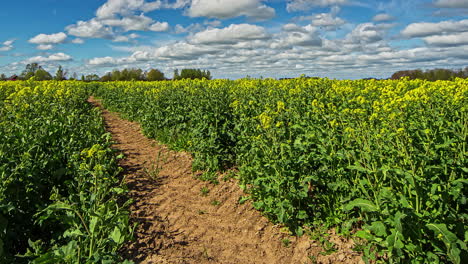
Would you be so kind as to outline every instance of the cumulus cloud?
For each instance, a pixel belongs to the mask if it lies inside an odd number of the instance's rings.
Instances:
[[[88,64],[91,65],[113,65],[117,63],[117,59],[113,58],[114,57],[106,56],[108,57],[104,57],[94,58],[88,61]]]
[[[36,56],[23,61],[21,62],[24,64],[36,63],[40,63],[55,62],[68,61],[72,60],[72,57],[64,53],[57,53],[47,56]]]
[[[197,33],[188,38],[190,42],[196,44],[232,44],[248,40],[253,40],[266,39],[270,37],[264,28],[260,26],[248,24],[233,24],[228,27],[220,29],[216,28],[203,31]]]
[[[125,17],[121,19],[114,18],[101,20],[102,24],[109,26],[117,27],[121,27],[124,31],[138,30],[142,31],[147,30],[152,23],[154,23],[152,19],[143,15],[139,15],[141,16],[131,16]]]
[[[101,19],[113,18],[117,15],[124,15],[122,16],[130,15],[134,12],[140,10],[145,12],[149,12],[158,9],[160,9],[163,5],[161,1],[156,1],[147,3],[143,0],[109,0],[97,9],[96,16]]]
[[[382,40],[384,36],[384,32],[382,27],[375,25],[372,23],[364,23],[357,25],[346,37],[346,41],[349,43],[360,43],[362,44],[367,43],[371,43],[376,42]]]
[[[234,1],[230,0],[193,0],[192,3],[187,11],[187,14],[192,17],[205,17],[222,19],[235,18],[233,17],[244,16],[259,20],[265,20],[273,18],[275,15],[275,11],[273,8],[261,3],[265,0],[238,0]]]
[[[71,43],[78,44],[83,44],[84,42],[84,40],[80,38],[76,38],[72,40]]]
[[[468,1],[466,0],[437,0],[434,2],[434,6],[441,8],[468,8]]]
[[[166,31],[169,29],[169,24],[166,22],[156,22],[150,18],[143,15],[133,16],[124,17],[120,19],[117,18],[101,20],[102,24],[109,26],[118,27],[122,28],[125,32],[130,31],[159,31],[157,32]]]
[[[169,24],[166,22],[155,22],[157,23],[153,23],[148,29],[148,30],[156,32],[164,32],[169,30]]]
[[[323,13],[317,14],[312,16],[312,25],[318,27],[328,30],[334,30],[342,25],[343,25],[347,22],[346,21],[336,16],[340,10],[337,6],[333,7],[330,13]]]
[[[323,7],[335,5],[342,5],[348,3],[348,1],[346,0],[289,0],[287,4],[287,10],[288,12],[301,11],[310,9],[314,7]]]
[[[394,17],[390,15],[385,13],[380,13],[382,14],[378,14],[374,16],[372,20],[376,22],[381,22],[390,21],[394,20]]]
[[[179,24],[176,25],[174,29],[175,34],[179,34],[186,33],[196,32],[204,30],[205,28],[204,26],[198,23],[194,23],[185,27]]]
[[[54,48],[54,46],[50,44],[40,44],[42,45],[38,45],[36,48],[39,50],[50,50]]]
[[[291,32],[276,40],[272,43],[270,47],[273,49],[279,49],[290,48],[295,46],[308,47],[321,46],[322,44],[322,40],[316,35],[312,33],[295,32]]]
[[[58,44],[62,43],[66,40],[67,36],[65,33],[61,32],[59,32],[59,33],[47,35],[48,34],[40,34],[34,37],[29,40],[29,43],[38,44]]]
[[[464,33],[460,33],[445,35],[437,35],[431,36],[424,38],[424,40],[427,44],[435,46],[451,46],[468,45],[468,32],[462,32]]]
[[[468,31],[468,19],[458,21],[444,21],[436,23],[430,23],[424,22],[411,24],[401,31],[401,34],[405,37],[411,38],[416,37],[424,37],[434,35],[439,35],[448,33],[461,32]]]
[[[164,1],[158,0],[150,2],[143,0],[109,0],[97,9],[96,13],[96,17],[100,19],[108,19],[113,18],[119,16],[127,16],[132,15],[137,12],[150,12],[156,10],[165,8],[168,9],[177,9],[186,7],[190,2],[192,0],[178,0],[174,2]]]
[[[14,40],[7,40],[0,44],[0,52],[3,51],[9,51],[13,49],[13,46]]]
[[[67,26],[66,29],[69,35],[72,35],[77,37],[90,38],[101,38],[110,39],[113,37],[114,33],[111,27],[105,25],[100,21],[96,19],[92,19],[88,21],[79,21],[75,24]]]

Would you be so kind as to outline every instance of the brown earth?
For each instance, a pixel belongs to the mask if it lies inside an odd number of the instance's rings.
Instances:
[[[132,220],[138,224],[135,233],[135,240],[127,244],[122,254],[127,258],[139,263],[261,263],[267,264],[306,263],[363,263],[359,254],[352,251],[353,242],[331,234],[329,238],[334,243],[337,250],[333,254],[324,256],[319,242],[310,240],[307,236],[297,237],[289,235],[281,226],[272,224],[258,211],[253,208],[250,201],[239,204],[239,198],[244,195],[234,179],[222,180],[216,185],[196,179],[196,175],[191,170],[192,157],[188,153],[171,151],[165,146],[143,136],[138,123],[123,120],[116,114],[103,109],[99,101],[91,97],[89,101],[94,105],[101,108],[107,129],[112,135],[115,142],[114,147],[124,153],[126,158],[122,160],[120,165],[125,169],[125,178],[130,191],[130,197],[136,202],[130,207]],[[207,194],[202,194],[202,188],[210,190]]]

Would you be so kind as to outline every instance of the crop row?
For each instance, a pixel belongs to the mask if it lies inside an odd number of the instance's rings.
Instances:
[[[86,101],[91,92],[81,82],[27,82],[0,82],[0,263],[114,263],[121,260],[117,252],[131,236],[132,229],[129,225],[129,217],[125,204],[118,204],[116,199],[127,191],[117,176],[120,170],[117,165],[114,151],[110,147],[110,136],[105,131],[100,113],[97,109],[93,109]]]
[[[238,167],[240,182],[254,200],[254,205],[275,222],[283,223],[300,235],[305,228],[334,227],[344,233],[351,232],[356,241],[365,241],[361,247],[367,260],[376,259],[380,261],[426,263],[448,262],[459,263],[467,259],[467,207],[466,203],[468,164],[467,136],[468,132],[468,80],[427,82],[419,80],[377,81],[339,81],[323,79],[301,79],[277,81],[268,80],[201,80],[151,83],[137,82],[121,82],[94,84],[95,93],[103,99],[106,106],[127,118],[140,122],[145,134],[170,145],[174,148],[188,150],[194,154],[194,169],[217,170]]]

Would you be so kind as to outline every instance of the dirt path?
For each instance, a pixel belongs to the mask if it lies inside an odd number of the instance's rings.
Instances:
[[[338,252],[328,256],[322,256],[318,242],[311,241],[305,236],[298,238],[287,235],[280,227],[272,224],[247,202],[241,205],[238,201],[243,194],[233,179],[215,185],[195,179],[191,169],[191,156],[187,153],[170,151],[164,146],[143,136],[137,123],[127,121],[122,119],[116,114],[103,109],[102,111],[106,126],[116,142],[115,147],[124,153],[126,157],[120,164],[125,170],[126,181],[130,190],[130,195],[135,201],[131,208],[132,219],[138,223],[134,241],[127,246],[123,254],[137,263],[272,263],[313,263],[310,256],[318,263],[360,263],[360,257],[351,251],[352,243],[337,240]],[[89,101],[94,105],[100,107],[100,103],[91,97]],[[204,186],[210,191],[206,194],[201,193]],[[289,246],[285,246],[284,239],[290,240]],[[158,174],[156,168],[160,164],[162,168]],[[151,179],[150,175],[154,176],[155,180]]]

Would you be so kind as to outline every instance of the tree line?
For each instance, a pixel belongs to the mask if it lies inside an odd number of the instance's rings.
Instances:
[[[116,69],[101,76],[94,74],[82,75],[80,79],[76,73],[67,78],[68,72],[61,66],[59,66],[54,76],[48,72],[41,66],[37,63],[32,63],[27,65],[20,75],[13,75],[8,77],[4,74],[0,74],[0,81],[9,80],[28,80],[34,77],[35,80],[79,80],[87,82],[94,81],[100,81],[104,82],[115,81],[156,81],[171,80],[165,77],[164,73],[157,69],[151,69],[147,71],[140,69],[133,68],[120,70]],[[209,70],[193,69],[182,69],[180,73],[178,69],[175,69],[172,80],[191,79],[213,79]]]
[[[468,66],[463,69],[454,70],[446,69],[432,69],[424,71],[420,69],[412,70],[408,70],[398,71],[394,73],[391,77],[391,79],[399,79],[403,77],[407,77],[410,79],[422,79],[431,81],[442,80],[452,80],[456,78],[468,78]]]

